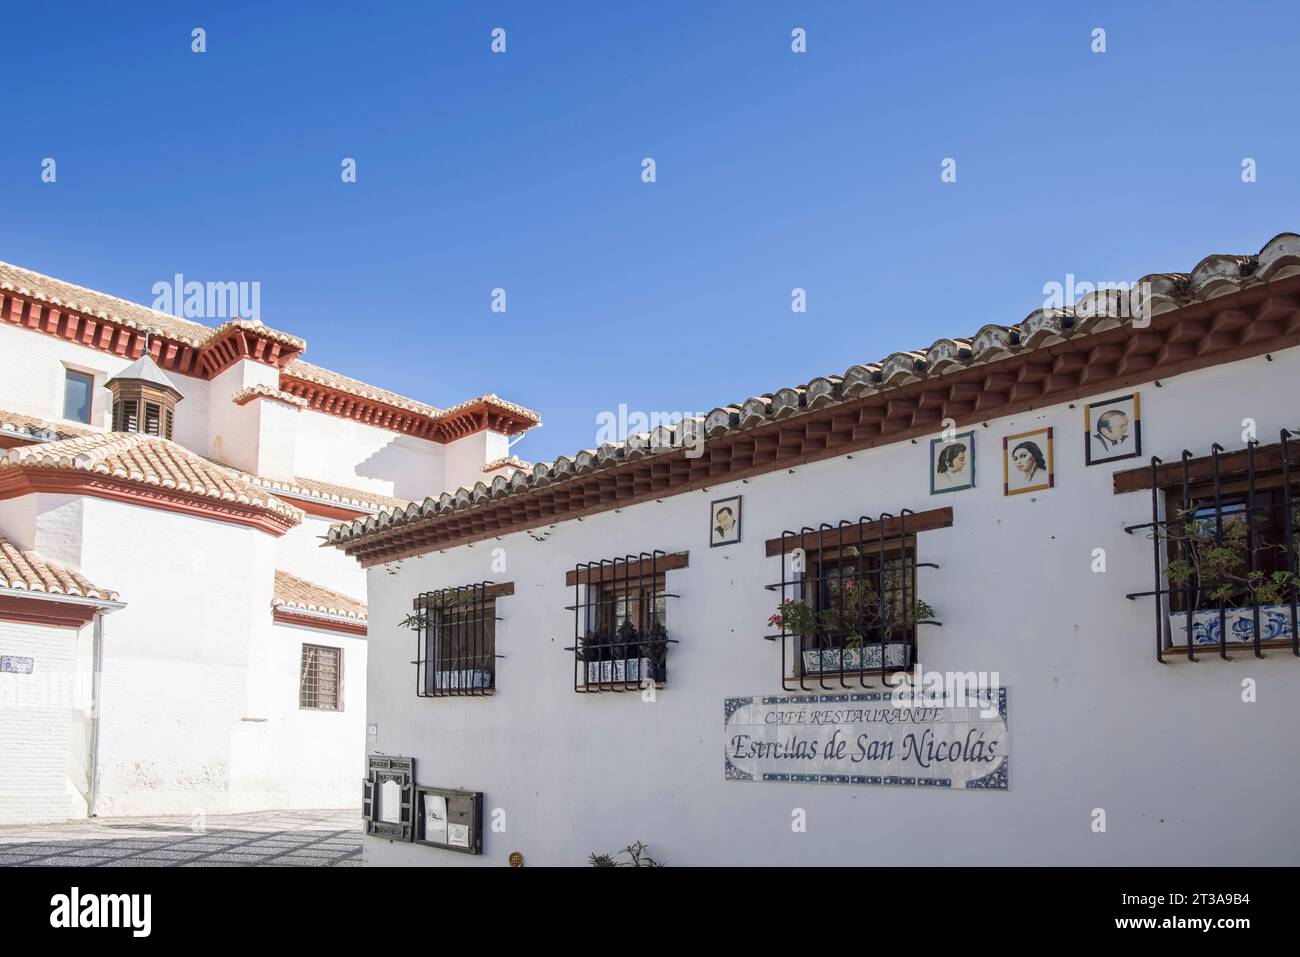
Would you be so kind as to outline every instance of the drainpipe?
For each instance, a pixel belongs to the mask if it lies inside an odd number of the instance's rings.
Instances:
[[[88,761],[90,772],[88,803],[88,817],[93,818],[97,816],[95,804],[98,789],[102,684],[104,627],[103,620],[106,612],[100,611],[94,615],[93,656],[93,670],[91,712],[94,722],[90,752]]]

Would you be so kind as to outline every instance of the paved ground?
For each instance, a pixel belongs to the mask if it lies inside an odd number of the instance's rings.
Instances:
[[[189,817],[131,818],[101,818],[52,824],[0,826],[0,866],[359,866],[362,840],[360,810],[282,811],[210,816],[201,822]]]

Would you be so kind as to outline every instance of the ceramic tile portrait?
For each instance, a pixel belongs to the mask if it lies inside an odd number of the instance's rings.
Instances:
[[[741,542],[741,495],[711,502],[710,511],[710,547],[724,546]]]
[[[930,495],[969,489],[975,487],[975,431],[968,431],[956,435],[950,439],[932,439],[930,445]]]
[[[1004,477],[1004,496],[1049,489],[1054,486],[1054,466],[1053,429],[1049,427],[1004,437],[1003,441]]]
[[[1135,393],[1087,404],[1084,409],[1085,427],[1085,459],[1088,466],[1134,458],[1141,454],[1140,394]]]

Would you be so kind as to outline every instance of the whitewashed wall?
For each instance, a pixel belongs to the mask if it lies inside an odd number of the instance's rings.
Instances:
[[[322,547],[322,540],[333,520],[307,514],[301,523],[276,541],[276,567],[314,583],[364,601],[367,588],[366,573],[355,559],[334,548]],[[296,499],[284,498],[289,504],[300,505]]]
[[[326,630],[276,625],[271,663],[276,688],[289,688],[290,695],[278,694],[271,712],[271,758],[267,770],[267,790],[278,798],[268,806],[300,808],[339,808],[360,806],[360,781],[364,776],[367,639]],[[302,647],[305,643],[342,649],[343,711],[333,712],[300,709],[298,696]]]
[[[543,544],[522,533],[401,562],[398,575],[381,566],[369,570],[371,619],[368,711],[379,735],[370,752],[415,756],[417,782],[485,792],[485,854],[481,858],[367,838],[366,860],[376,864],[499,865],[516,849],[532,864],[573,865],[640,839],[668,864],[1300,864],[1300,831],[1293,823],[1300,768],[1293,730],[1300,718],[1300,661],[1279,650],[1255,659],[1155,662],[1151,600],[1126,601],[1124,593],[1152,588],[1151,541],[1121,529],[1150,519],[1149,493],[1112,494],[1112,473],[1138,461],[1084,468],[1082,402],[991,421],[976,427],[977,489],[929,496],[927,441],[907,442],[715,487],[560,524]],[[918,559],[943,566],[918,572],[921,592],[945,624],[920,628],[921,659],[927,669],[999,672],[1009,695],[1010,789],[1004,792],[734,782],[723,780],[723,698],[780,692],[780,650],[762,638],[776,602],[762,586],[779,579],[779,560],[764,557],[763,540],[807,524],[952,505],[954,527],[921,534]],[[573,693],[573,616],[563,574],[576,563],[655,548],[690,552],[689,568],[669,573],[671,646],[668,685],[650,705],[634,695]],[[1239,448],[1243,417],[1255,418],[1262,442],[1275,441],[1279,428],[1297,425],[1300,349],[1140,386],[1144,455],[1175,459],[1184,447],[1205,455],[1213,441]],[[394,627],[418,591],[486,579],[516,582],[516,595],[498,603],[498,692],[485,699],[418,699],[413,690],[413,635]],[[1035,494],[1002,496],[1001,437],[1046,425],[1056,427],[1056,488]],[[743,494],[743,544],[708,548],[708,501]],[[1241,702],[1241,681],[1258,681],[1258,703]],[[507,571],[491,572],[491,548],[505,548]],[[1108,571],[1089,570],[1097,547],[1107,549]],[[1107,832],[1091,831],[1094,808],[1107,811]],[[491,832],[492,810],[505,811],[506,833]],[[807,813],[806,834],[790,827],[796,807]]]
[[[86,815],[85,778],[86,737],[83,733],[89,693],[84,669],[78,669],[78,645],[90,646],[92,626],[79,630],[0,621],[0,654],[34,658],[32,674],[0,673],[0,823],[51,821]]]
[[[378,494],[413,500],[442,492],[444,452],[442,445],[350,420],[342,419],[312,410],[303,410],[298,419],[297,452],[297,474]]]
[[[111,392],[105,387],[106,380],[126,368],[133,360],[3,323],[0,327],[0,409],[34,415],[57,423],[63,421],[65,369],[70,368],[93,374],[95,378],[91,425],[111,428]],[[174,440],[187,447],[208,455],[208,428],[209,382],[180,374],[166,373],[184,397],[177,405]]]
[[[483,465],[509,455],[509,438],[503,434],[489,430],[482,430],[447,444],[445,455],[446,464],[445,485],[448,492],[461,488],[471,488],[478,482],[488,480],[483,471]],[[419,501],[430,492],[426,491],[413,498]]]

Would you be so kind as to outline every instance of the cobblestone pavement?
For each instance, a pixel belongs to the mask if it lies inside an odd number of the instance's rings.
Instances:
[[[191,817],[101,818],[48,824],[0,826],[0,866],[127,866],[359,866],[362,841],[360,810],[278,811],[208,816],[200,823]]]

